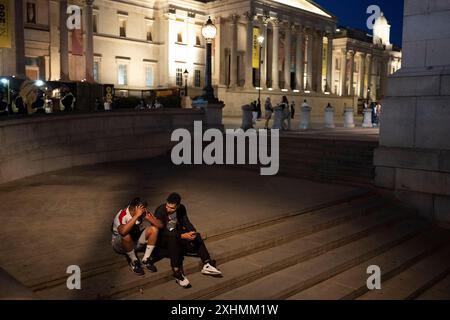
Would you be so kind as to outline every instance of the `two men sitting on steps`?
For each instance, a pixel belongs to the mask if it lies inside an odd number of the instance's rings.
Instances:
[[[147,247],[145,253],[142,263],[150,272],[157,272],[153,262],[165,257],[170,258],[171,267],[177,284],[185,288],[191,287],[189,280],[186,278],[183,267],[184,255],[191,255],[199,256],[203,262],[202,274],[214,276],[222,276],[222,273],[216,268],[214,259],[212,260],[201,236],[189,220],[187,213],[186,207],[182,204],[180,195],[176,193],[172,193],[167,199],[166,203],[159,206],[155,211],[154,215],[147,211],[146,205],[141,205],[138,199],[133,200],[129,207],[119,212],[114,221],[113,232],[113,247],[117,253],[125,253],[130,262],[131,269],[139,275],[143,274],[142,268],[132,249],[139,249],[143,247],[142,243],[147,243]],[[143,222],[133,216],[138,215],[145,218],[151,225],[146,228],[139,227]],[[139,230],[144,230],[137,238],[138,231],[134,236],[130,234],[135,225]],[[121,215],[128,216],[122,212],[130,212],[131,220],[129,217],[121,219]],[[114,230],[119,230],[115,234]],[[134,241],[130,244],[130,239]],[[122,239],[121,243],[118,239]]]

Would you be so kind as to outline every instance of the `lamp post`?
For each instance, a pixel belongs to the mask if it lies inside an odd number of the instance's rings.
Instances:
[[[258,40],[259,46],[259,75],[258,96],[258,100],[260,103],[261,95],[261,89],[262,91],[261,82],[261,78],[262,56],[262,52],[263,44],[265,39],[264,36],[260,35],[257,40]]]
[[[217,34],[217,29],[210,17],[202,29],[202,34],[206,41],[206,69],[205,82],[205,86],[203,90],[202,98],[207,101],[215,101],[214,90],[212,86],[212,43],[215,38]]]
[[[189,96],[188,95],[188,79],[189,73],[187,69],[186,68],[183,74],[185,82],[185,97]]]

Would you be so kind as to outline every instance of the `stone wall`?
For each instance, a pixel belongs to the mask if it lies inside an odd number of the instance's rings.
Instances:
[[[195,110],[166,109],[161,111],[139,112],[132,111],[90,114],[48,116],[4,121],[0,121],[0,184],[29,176],[77,166],[116,161],[148,158],[163,154],[171,148],[170,136],[175,128],[185,128],[192,129],[194,120],[204,120],[205,116],[204,112]]]
[[[378,186],[391,192],[406,204],[417,209],[421,215],[445,225],[450,225],[450,54],[450,4],[449,0],[405,0],[405,14],[403,42],[404,55],[403,68],[389,79],[387,96],[385,100],[380,133],[380,147],[375,154],[375,162],[377,174],[376,181]]]
[[[344,110],[344,102],[349,106],[353,106],[356,114],[357,110],[357,97],[342,97],[331,95],[317,95],[313,93],[306,95],[301,95],[297,93],[276,91],[278,92],[266,91],[261,92],[262,109],[264,113],[264,104],[267,97],[270,97],[273,105],[280,103],[283,95],[287,96],[290,103],[294,100],[298,111],[305,98],[312,108],[311,116],[315,117],[320,116],[324,116],[324,108],[329,103],[335,107],[335,116],[337,119],[342,118]],[[241,117],[242,113],[241,106],[251,103],[253,101],[258,99],[258,92],[256,89],[249,91],[244,89],[240,90],[229,90],[226,88],[218,88],[218,96],[225,104],[223,111],[224,116]]]

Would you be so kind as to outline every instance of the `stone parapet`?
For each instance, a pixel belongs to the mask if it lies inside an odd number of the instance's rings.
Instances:
[[[171,133],[177,128],[186,128],[192,131],[194,121],[205,121],[205,115],[203,111],[188,109],[180,109],[174,110],[167,109],[147,112],[119,112],[40,117],[15,120],[0,121],[0,184],[29,176],[72,167],[100,163],[149,158],[163,154],[171,148]]]

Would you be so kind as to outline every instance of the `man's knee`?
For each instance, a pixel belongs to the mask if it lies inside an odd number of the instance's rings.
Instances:
[[[151,226],[147,228],[146,231],[147,238],[149,238],[151,236],[157,236],[159,232],[159,229],[158,228],[154,226]]]

